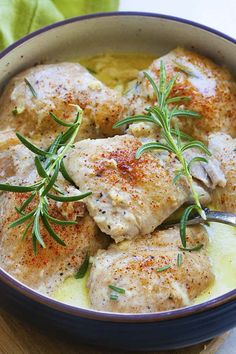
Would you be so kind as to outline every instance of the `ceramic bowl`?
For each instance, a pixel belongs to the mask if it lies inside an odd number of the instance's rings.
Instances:
[[[75,18],[60,22],[44,28],[29,35],[15,43],[0,54],[0,87],[3,88],[8,79],[18,72],[37,63],[46,62],[55,62],[109,51],[114,52],[143,52],[150,53],[160,56],[179,45],[199,52],[228,67],[232,72],[236,74],[236,41],[227,36],[204,26],[182,19],[155,14],[137,13],[105,13]],[[151,350],[174,349],[191,345],[210,339],[231,328],[236,325],[236,290],[202,304],[176,310],[159,313],[145,314],[122,314],[98,312],[66,305],[41,295],[18,282],[5,272],[0,269],[0,282],[1,300],[9,308],[20,313],[29,320],[38,324],[47,329],[53,329],[77,338],[91,344],[126,350]]]

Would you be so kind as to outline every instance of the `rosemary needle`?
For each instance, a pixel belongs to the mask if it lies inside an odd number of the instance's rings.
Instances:
[[[88,269],[89,265],[89,255],[87,254],[77,273],[75,275],[75,279],[80,279],[84,278],[85,275]]]
[[[176,61],[174,61],[175,66],[181,71],[185,73],[190,76],[197,78],[199,78],[190,68]]]
[[[125,294],[125,289],[118,287],[115,286],[110,284],[109,286],[108,284],[108,288],[112,290],[113,290],[111,294],[110,295],[110,300],[117,301],[118,301],[119,297],[118,294]]]
[[[170,267],[171,269],[171,265],[165,265],[167,266],[160,267],[155,270],[158,272],[162,272],[169,269]]]
[[[118,293],[123,294],[125,293],[125,289],[117,287],[113,285],[109,285],[108,287],[112,290]]]
[[[27,78],[24,78],[25,83],[29,88],[33,96],[33,97],[37,98],[37,94],[35,90]]]
[[[182,253],[178,253],[177,258],[177,265],[179,268],[182,264],[182,262],[183,260],[182,261],[183,256],[182,258]]]

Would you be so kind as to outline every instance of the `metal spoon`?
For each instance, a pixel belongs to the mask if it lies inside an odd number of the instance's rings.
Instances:
[[[235,213],[231,213],[218,211],[214,211],[207,208],[204,209],[206,216],[206,220],[204,220],[200,215],[194,216],[187,221],[187,225],[194,225],[202,223],[213,222],[215,222],[229,225],[234,226],[236,226],[236,215]],[[166,229],[180,224],[179,220],[175,221],[167,222],[162,224],[157,228],[162,229]]]

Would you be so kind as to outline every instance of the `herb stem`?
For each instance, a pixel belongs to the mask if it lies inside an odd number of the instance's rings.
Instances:
[[[188,181],[190,187],[191,193],[196,205],[199,209],[199,212],[203,218],[204,219],[206,219],[206,216],[204,211],[201,206],[200,199],[199,201],[199,196],[194,187],[192,175],[191,175],[186,161],[182,153],[181,148],[176,142],[168,129],[165,133],[165,135],[167,139],[169,144],[171,144],[174,151],[183,168],[184,174]]]

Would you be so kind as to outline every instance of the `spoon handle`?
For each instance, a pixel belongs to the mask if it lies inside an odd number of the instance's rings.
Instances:
[[[236,226],[236,214],[232,213],[216,211],[207,210],[206,212],[207,220],[208,221],[221,223],[226,224],[233,226]]]
[[[204,220],[201,216],[197,216],[192,218],[187,221],[187,225],[196,225],[202,223],[211,222],[215,222],[229,225],[234,226],[236,226],[236,214],[232,213],[217,211],[210,210],[206,208],[207,209],[204,209],[206,216],[206,220]],[[158,228],[162,229],[166,229],[174,226],[179,225],[179,221],[175,221],[177,222],[168,223],[164,223]]]

